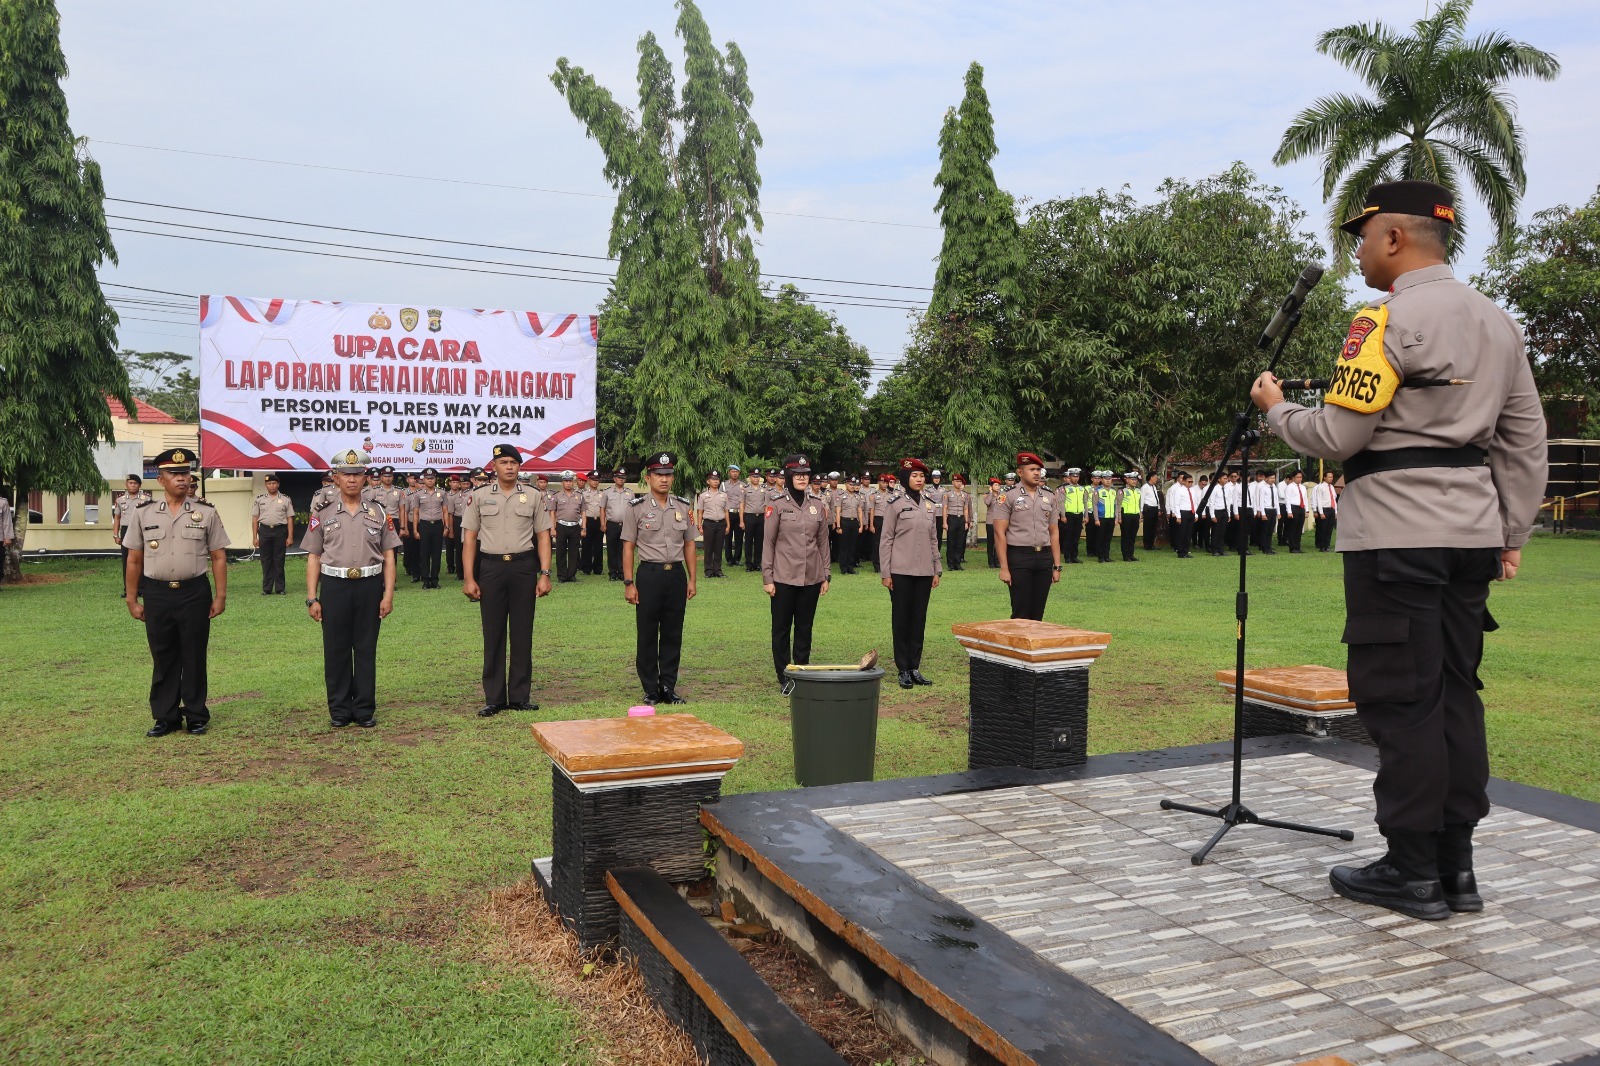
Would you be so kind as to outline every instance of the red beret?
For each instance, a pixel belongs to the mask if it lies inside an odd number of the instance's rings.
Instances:
[[[929,469],[922,460],[915,458],[903,458],[900,463],[900,471],[902,475],[908,475],[911,473],[920,471],[926,475]]]
[[[1019,468],[1026,465],[1037,465],[1042,467],[1045,465],[1043,460],[1034,453],[1025,451],[1018,453],[1016,463]]]

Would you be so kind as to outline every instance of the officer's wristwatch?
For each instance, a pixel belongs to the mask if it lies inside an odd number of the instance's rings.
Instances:
[[[320,601],[316,598],[310,598],[305,601],[306,608],[309,608]]]
[[[551,571],[548,569],[542,569],[538,571],[538,576],[551,576]]]
[[[629,578],[625,578],[623,581],[624,587],[633,587],[635,583],[633,579]]]
[[[1052,571],[1059,572],[1063,569],[1061,565],[1054,565],[1052,568]]]

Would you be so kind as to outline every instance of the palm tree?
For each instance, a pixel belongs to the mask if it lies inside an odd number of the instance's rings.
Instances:
[[[1552,80],[1561,69],[1555,56],[1493,31],[1468,40],[1465,31],[1472,0],[1445,0],[1433,14],[1414,23],[1408,36],[1381,24],[1360,23],[1327,31],[1319,37],[1316,48],[1359,76],[1372,91],[1372,98],[1340,94],[1320,98],[1298,116],[1285,133],[1272,162],[1283,165],[1321,153],[1324,200],[1330,200],[1331,235],[1336,259],[1345,260],[1355,242],[1337,226],[1362,209],[1366,192],[1379,181],[1419,179],[1437,182],[1460,194],[1463,174],[1487,207],[1499,242],[1506,242],[1515,228],[1516,209],[1526,185],[1522,133],[1515,118],[1515,102],[1502,84],[1516,75]],[[1461,247],[1463,213],[1458,202],[1451,255]]]

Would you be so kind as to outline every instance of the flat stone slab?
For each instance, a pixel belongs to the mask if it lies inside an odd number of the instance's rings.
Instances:
[[[1319,665],[1253,669],[1245,671],[1245,690],[1247,699],[1254,698],[1271,705],[1306,711],[1332,711],[1353,709],[1355,705],[1349,697],[1346,671]],[[1216,671],[1216,679],[1230,693],[1234,691],[1236,676],[1233,668]]]
[[[1531,1066],[1583,1061],[1600,1053],[1600,832],[1499,804],[1477,831],[1477,869],[1486,911],[1427,923],[1335,896],[1326,874],[1333,864],[1363,865],[1383,849],[1374,827],[1371,769],[1302,751],[1251,759],[1246,766],[1245,800],[1259,815],[1357,831],[1354,843],[1251,826],[1235,828],[1199,868],[1187,856],[1216,828],[1213,819],[1157,809],[1162,797],[1210,807],[1227,801],[1231,768],[1219,762],[988,789],[939,792],[814,810],[817,817],[913,879],[1052,964],[1066,980],[1084,983],[1216,1064],[1262,1066],[1337,1056],[1357,1066],[1514,1062]]]
[[[1057,624],[1023,619],[1007,619],[992,621],[954,624],[951,631],[969,652],[1025,663],[1042,663],[1066,660],[1091,660],[1099,657],[1112,640],[1111,634],[1077,629]]]
[[[631,718],[561,721],[532,725],[534,738],[559,769],[580,786],[658,778],[682,779],[727,773],[743,753],[743,742],[688,713]]]

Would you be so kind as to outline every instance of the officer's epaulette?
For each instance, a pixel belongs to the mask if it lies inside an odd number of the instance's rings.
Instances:
[[[896,490],[892,490],[887,497],[887,502],[893,503],[902,498],[904,493]]]
[[[155,502],[153,497],[137,503],[136,508],[137,509],[149,506]]]
[[[670,499],[678,502],[682,504],[686,507],[692,506],[689,500],[676,495],[671,495]]]
[[[335,503],[340,497],[323,498],[320,502],[313,502],[313,510],[321,510]]]
[[[214,509],[214,505],[204,498],[196,497],[188,501],[197,506],[202,506]]]
[[[635,496],[629,503],[630,506],[637,506],[643,502],[645,498],[642,494],[639,496]]]

